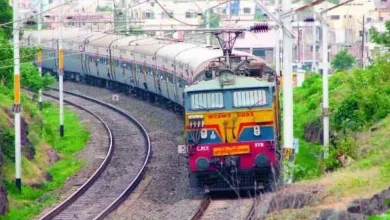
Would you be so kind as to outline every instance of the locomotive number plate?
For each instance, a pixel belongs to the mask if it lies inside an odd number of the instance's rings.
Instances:
[[[248,145],[241,145],[237,146],[221,147],[219,147],[213,148],[213,155],[216,156],[223,156],[236,155],[250,153],[250,146]]]

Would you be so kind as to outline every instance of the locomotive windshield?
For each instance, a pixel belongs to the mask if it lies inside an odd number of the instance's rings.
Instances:
[[[192,94],[190,95],[191,99],[191,109],[194,110],[202,110],[219,109],[224,107],[224,103],[223,98],[224,100],[223,93],[221,92],[208,92],[206,93],[198,93]]]
[[[218,91],[200,92],[193,93],[189,93],[189,107],[188,105],[190,111],[204,111],[225,109],[242,108],[258,108],[271,107],[272,100],[270,88],[266,88],[255,88],[248,90],[236,89],[232,90],[230,89]]]
[[[265,106],[267,103],[266,89],[257,89],[256,90],[236,91],[233,92],[233,107],[237,108],[244,107],[256,107]]]

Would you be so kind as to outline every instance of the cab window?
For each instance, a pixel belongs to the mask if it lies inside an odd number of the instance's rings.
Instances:
[[[264,89],[259,89],[255,90],[237,91],[233,92],[233,106],[237,108],[242,107],[251,107],[262,106],[267,105],[266,94],[266,90]]]
[[[191,99],[191,109],[194,110],[203,110],[214,109],[223,108],[224,105],[223,100],[223,93],[221,92],[213,92],[209,93],[202,93],[194,94],[190,95]]]

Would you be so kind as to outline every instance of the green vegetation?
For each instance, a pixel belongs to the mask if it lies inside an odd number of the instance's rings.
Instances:
[[[55,202],[59,199],[54,189],[61,187],[67,178],[82,168],[83,162],[75,158],[75,153],[81,150],[87,142],[89,135],[84,125],[80,124],[76,115],[65,109],[65,119],[67,130],[65,138],[59,138],[58,126],[59,122],[58,108],[54,105],[45,102],[41,113],[38,109],[37,104],[23,94],[21,98],[22,110],[22,163],[22,180],[23,184],[21,194],[16,190],[14,180],[15,166],[14,162],[15,158],[13,115],[10,109],[13,103],[13,66],[14,62],[13,53],[13,47],[10,43],[12,33],[10,28],[0,29],[0,61],[2,65],[0,69],[0,144],[2,152],[2,162],[0,177],[6,188],[7,193],[0,196],[8,196],[9,206],[9,213],[1,217],[0,219],[31,219],[45,207]],[[32,62],[35,58],[39,49],[35,48],[21,48],[21,83],[22,87],[31,89],[34,93],[41,89],[46,89],[55,81],[53,77],[47,75],[40,77],[37,69]],[[12,11],[7,0],[0,0],[0,23],[10,22],[12,18]]]
[[[4,24],[9,22],[12,20],[13,12],[12,14],[12,9],[7,0],[0,0],[0,24]],[[5,28],[4,30],[6,35],[6,39],[12,38],[11,37],[12,33],[12,29],[10,28]],[[12,24],[9,25],[12,26]]]
[[[331,63],[332,64],[332,68],[336,70],[347,70],[351,68],[352,68],[356,61],[356,58],[353,56],[348,54],[347,50],[345,49],[335,55],[335,56]]]
[[[350,72],[337,72],[332,75],[329,80],[330,104],[331,109],[330,123],[332,142],[330,149],[330,157],[326,160],[321,159],[322,152],[320,146],[322,127],[320,103],[322,102],[322,79],[320,75],[316,74],[309,76],[304,83],[302,87],[296,89],[294,93],[294,133],[300,140],[300,153],[297,155],[295,173],[297,179],[308,179],[320,175],[324,169],[338,169],[341,165],[337,157],[342,156],[348,156],[354,160],[358,160],[357,164],[368,166],[368,165],[379,164],[374,161],[368,161],[364,159],[371,156],[361,152],[362,145],[357,142],[360,133],[369,129],[372,125],[385,118],[390,112],[390,83],[389,79],[390,65],[387,61],[388,57],[377,58],[375,63],[363,70],[357,69]],[[385,148],[382,147],[380,151],[374,151],[380,158]]]
[[[1,101],[0,108],[5,111],[0,111],[0,123],[3,129],[8,135],[6,139],[8,142],[2,143],[4,164],[2,170],[10,204],[10,212],[0,219],[28,219],[38,214],[45,207],[57,201],[59,197],[52,191],[62,186],[66,179],[77,172],[83,165],[82,161],[75,159],[74,154],[80,150],[88,141],[89,135],[84,126],[80,124],[77,116],[69,111],[65,109],[65,120],[67,123],[67,132],[64,138],[59,138],[58,127],[58,108],[50,103],[44,103],[42,113],[37,109],[36,103],[30,101],[26,96],[22,100],[25,110],[22,115],[28,124],[28,139],[31,140],[34,151],[34,158],[30,160],[24,157],[22,161],[22,174],[23,180],[22,193],[20,194],[14,186],[14,134],[12,126],[1,123],[6,120],[3,116],[7,115],[4,107],[12,103],[12,95],[11,90],[4,88],[0,92],[0,99]],[[51,165],[46,151],[50,149],[51,145],[61,159],[55,163]],[[52,177],[52,181],[44,181],[43,176],[46,171]],[[38,184],[40,188],[34,188],[29,185]]]
[[[390,177],[390,163],[388,159],[390,155],[390,79],[390,65],[388,61],[390,55],[378,58],[372,65],[363,70],[357,69],[347,72],[337,72],[329,78],[330,102],[331,111],[330,120],[332,142],[329,159],[321,160],[321,139],[322,127],[320,103],[322,102],[322,77],[317,74],[310,75],[301,87],[294,89],[294,135],[300,138],[300,151],[296,158],[295,176],[297,180],[302,180],[293,189],[301,187],[302,192],[315,185],[323,187],[323,191],[316,195],[317,201],[311,206],[307,206],[301,209],[288,209],[271,215],[268,219],[310,219],[326,208],[346,210],[347,206],[355,199],[370,198],[374,195],[389,187]],[[337,157],[343,155],[353,159],[351,164],[340,170],[341,164]],[[390,209],[384,215],[370,216],[370,220],[390,219]],[[325,168],[334,170],[332,172],[324,173]],[[389,200],[384,203],[390,204]]]
[[[382,33],[378,32],[375,28],[371,28],[370,31],[371,40],[375,43],[383,45],[387,47],[389,47],[390,45],[390,21],[386,21],[385,25],[386,29],[386,31]]]
[[[371,216],[367,219],[370,220],[389,220],[390,218],[390,210],[388,210],[384,215],[376,216]]]

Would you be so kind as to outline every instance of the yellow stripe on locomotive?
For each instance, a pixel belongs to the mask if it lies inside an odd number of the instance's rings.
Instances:
[[[215,135],[219,138],[220,142],[229,143],[234,143],[239,140],[244,141],[243,139],[240,139],[245,128],[250,127],[255,127],[256,129],[260,129],[265,126],[274,126],[275,122],[275,112],[272,104],[272,108],[259,109],[253,110],[248,109],[235,111],[234,110],[228,111],[206,112],[194,112],[186,113],[185,122],[185,127],[188,132],[193,130],[200,129],[207,131],[207,135]]]

